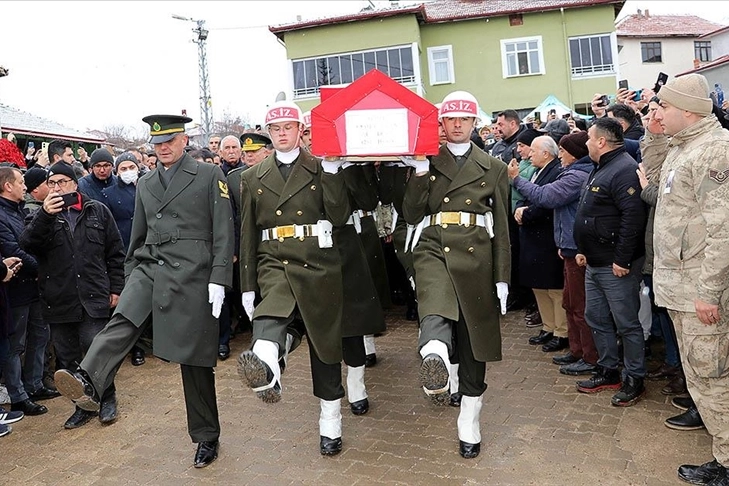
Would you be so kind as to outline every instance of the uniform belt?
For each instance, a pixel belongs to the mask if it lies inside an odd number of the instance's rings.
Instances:
[[[183,231],[177,230],[175,231],[160,233],[148,233],[145,241],[145,245],[160,245],[169,242],[175,243],[179,240],[195,240],[212,241],[212,237],[211,233],[207,232]]]
[[[318,237],[319,233],[317,225],[313,224],[307,224],[303,225],[286,225],[262,230],[262,241],[275,240],[283,241],[287,238],[297,238],[302,239],[308,237]]]
[[[423,228],[437,225],[447,228],[447,225],[457,225],[466,227],[473,226],[486,227],[486,216],[483,214],[479,214],[459,211],[457,212],[441,212],[427,216],[423,225]]]

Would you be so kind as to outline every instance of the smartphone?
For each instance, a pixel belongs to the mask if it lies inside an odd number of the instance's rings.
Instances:
[[[628,80],[626,79],[622,79],[624,80],[620,80],[618,84],[619,89],[629,89]]]
[[[570,113],[566,113],[561,117],[564,119],[569,119],[571,115]]]
[[[64,203],[63,208],[67,208],[77,203],[78,201],[78,194],[77,192],[73,192],[71,193],[65,194],[61,196],[62,198]]]
[[[19,260],[14,263],[10,265],[9,269],[13,270],[17,268],[18,266],[22,264],[22,260]]]
[[[653,91],[657,94],[661,88],[668,80],[668,76],[666,73],[660,72],[657,79],[656,83],[655,83]]]
[[[641,101],[642,95],[642,89],[636,91],[633,98],[632,97],[632,101],[638,102]]]
[[[28,144],[28,148],[34,148],[34,143],[33,141],[29,141]]]
[[[47,142],[42,142],[42,150],[47,150],[49,143]]]
[[[542,123],[541,122],[541,115],[539,111],[536,111],[534,114],[534,121],[538,124]]]
[[[609,104],[609,99],[608,95],[605,94],[601,97],[599,106],[603,107],[607,107]]]

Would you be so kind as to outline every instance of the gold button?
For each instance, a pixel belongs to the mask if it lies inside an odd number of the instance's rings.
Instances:
[[[279,242],[284,242],[284,237],[280,237],[278,238]]]
[[[486,184],[485,182],[481,182],[480,186],[483,187],[487,186],[486,185]]]
[[[283,262],[281,262],[285,265],[288,265],[289,261],[288,263],[288,260],[283,260]]]
[[[314,191],[316,190],[316,185],[311,185],[310,188],[313,192]]]
[[[470,223],[468,222],[466,222],[462,225],[467,228],[470,226]]]
[[[303,242],[305,239],[305,238],[306,237],[302,236],[298,238],[300,239],[299,240]]]
[[[281,210],[277,210],[276,213],[277,216],[281,216],[282,215],[282,211]]]
[[[465,203],[468,205],[470,205],[472,202],[472,200],[470,199],[466,199]]]
[[[436,177],[433,175],[431,175],[430,178],[431,181],[435,181]]]
[[[444,247],[444,251],[447,253],[450,252],[450,248],[448,247]]]
[[[446,197],[442,200],[446,203],[447,203],[451,200],[447,197]]]
[[[261,190],[260,187],[257,191],[257,194],[261,195],[262,194],[263,194],[262,188]]]
[[[304,268],[308,267],[308,264],[304,264],[303,267],[306,267]]]
[[[448,226],[448,224],[444,223],[441,225],[443,229],[446,229]]]
[[[474,251],[474,247],[470,247],[468,248],[468,252],[469,252],[473,253]]]
[[[299,210],[298,212],[297,210],[297,215],[301,216],[302,214],[303,216],[303,211]]]

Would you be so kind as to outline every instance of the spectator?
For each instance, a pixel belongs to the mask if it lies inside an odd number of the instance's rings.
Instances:
[[[12,318],[6,297],[6,289],[5,285],[14,275],[14,270],[19,270],[19,267],[12,268],[17,264],[23,265],[18,257],[10,257],[3,259],[0,263],[0,371],[2,371],[2,364],[6,359],[9,349],[8,331]],[[15,411],[7,411],[0,406],[0,437],[8,435],[12,430],[11,424],[21,420],[24,416],[23,412]]]
[[[618,103],[609,106],[606,111],[608,117],[617,119],[624,131],[624,139],[639,140],[644,136],[644,129],[641,124],[640,119],[636,116],[636,112],[630,107],[624,104]]]
[[[42,206],[43,201],[46,197],[49,191],[46,181],[47,173],[45,168],[39,166],[37,167],[33,167],[25,172],[24,176],[24,180],[26,188],[25,201],[25,207],[30,213],[34,212]]]
[[[548,134],[555,142],[555,144],[559,143],[562,137],[570,132],[570,128],[567,120],[559,118],[551,120],[546,124],[544,128],[538,131]]]
[[[228,172],[236,168],[241,167],[242,164],[241,159],[241,143],[239,139],[232,135],[230,135],[223,138],[220,152],[222,153],[223,161],[221,168],[227,177]]]
[[[56,139],[50,142],[47,148],[48,164],[49,166],[59,162],[65,163],[73,168],[77,178],[84,177],[87,173],[83,165],[74,158],[72,145],[68,141]]]
[[[102,191],[117,184],[117,177],[113,174],[114,162],[113,156],[105,148],[101,148],[95,150],[91,155],[89,164],[91,173],[78,180],[78,190],[89,198],[104,203],[104,198]]]
[[[491,155],[502,160],[504,163],[509,163],[512,158],[517,158],[516,149],[517,138],[519,134],[526,130],[525,126],[521,125],[521,121],[517,112],[513,110],[505,110],[497,115],[496,126],[501,136],[501,140],[495,143],[491,150]]]

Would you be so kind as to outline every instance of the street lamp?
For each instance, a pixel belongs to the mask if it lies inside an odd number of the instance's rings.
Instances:
[[[212,106],[210,94],[209,79],[207,66],[206,43],[209,32],[204,26],[206,20],[197,20],[172,14],[173,19],[192,22],[196,23],[197,27],[191,30],[197,35],[193,40],[198,46],[199,87],[200,99],[201,126],[203,130],[203,146],[207,146],[208,140],[211,134],[213,121]]]

